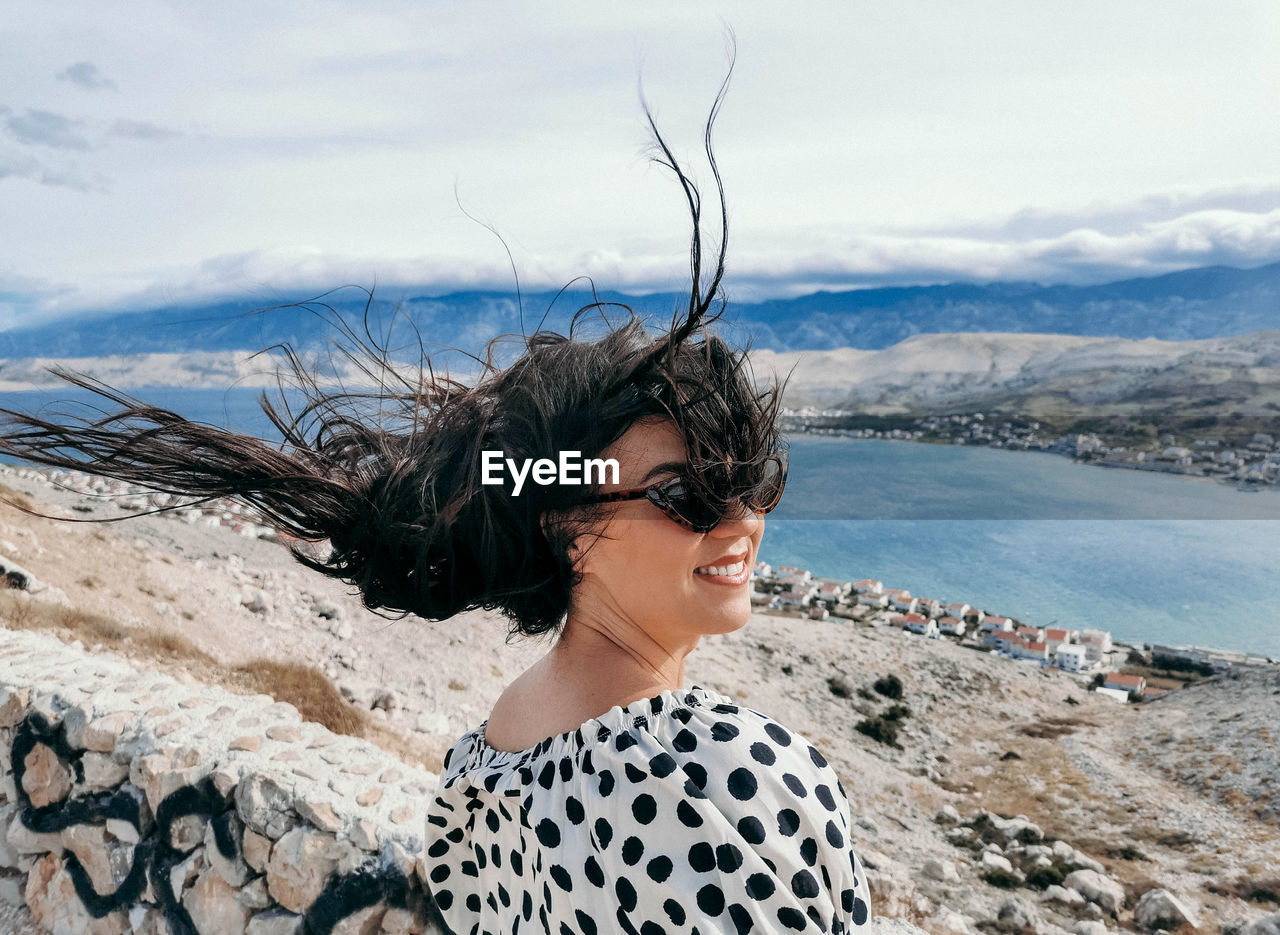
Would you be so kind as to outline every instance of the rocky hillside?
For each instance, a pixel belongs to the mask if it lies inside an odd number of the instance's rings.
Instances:
[[[721,690],[810,738],[836,767],[857,817],[857,847],[872,870],[875,914],[909,919],[933,934],[1005,930],[1043,933],[1169,930],[1188,919],[1202,932],[1268,933],[1259,920],[1280,912],[1280,820],[1271,780],[1277,771],[1274,725],[1280,722],[1280,670],[1264,669],[1213,680],[1142,706],[1124,706],[1092,694],[1064,673],[1024,667],[954,645],[832,619],[821,623],[759,614],[737,633],[707,638],[689,661],[685,682]],[[4,625],[34,625],[22,608],[57,604],[67,613],[44,624],[66,639],[134,651],[139,661],[202,676],[260,657],[308,663],[336,684],[352,708],[366,712],[407,760],[438,771],[440,756],[459,734],[482,721],[506,684],[548,648],[535,642],[506,643],[502,619],[475,612],[443,622],[389,621],[368,613],[343,587],[299,567],[279,545],[217,526],[150,515],[108,525],[46,521],[0,506],[0,555],[22,566],[45,585],[45,598],[10,592]],[[126,517],[129,511],[10,474],[0,478],[10,489],[73,518]],[[144,634],[186,639],[214,664],[147,655]],[[118,633],[85,626],[86,613],[118,623]]]

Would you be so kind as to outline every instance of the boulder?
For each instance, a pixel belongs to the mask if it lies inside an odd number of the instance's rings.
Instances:
[[[1011,862],[1006,858],[993,851],[984,851],[981,857],[980,865],[984,871],[999,870],[1012,873],[1013,869]]]
[[[1005,900],[998,910],[996,923],[999,930],[1018,932],[1028,928],[1036,930],[1040,923],[1039,914],[1032,905],[1020,896],[1014,896]]]
[[[1082,920],[1075,923],[1071,930],[1074,935],[1108,935],[1108,931],[1104,923],[1094,920]]]
[[[1193,927],[1198,927],[1199,923],[1197,914],[1166,889],[1155,889],[1147,892],[1139,900],[1134,911],[1134,921],[1141,928],[1151,931],[1159,929],[1171,930],[1182,924],[1189,924]]]
[[[293,807],[293,796],[282,779],[266,774],[255,774],[244,778],[236,787],[235,798],[236,812],[247,827],[270,839],[279,839],[298,822]]]
[[[952,805],[945,805],[935,814],[935,822],[946,827],[953,827],[961,823],[961,818],[957,810]]]
[[[237,890],[226,882],[219,873],[210,868],[201,872],[194,884],[182,894],[182,904],[191,916],[196,931],[203,935],[245,935],[251,911],[241,905],[237,898]]]
[[[267,885],[271,896],[284,908],[301,913],[305,912],[325,888],[331,876],[341,868],[350,869],[357,865],[361,855],[350,843],[338,841],[330,835],[298,826],[288,832],[273,846],[266,870]]]
[[[928,859],[923,866],[922,871],[925,876],[941,882],[959,882],[959,875],[953,863],[949,861],[936,859]]]
[[[1063,885],[1079,892],[1085,899],[1098,906],[1106,913],[1115,914],[1124,903],[1125,896],[1123,888],[1118,882],[1094,870],[1083,869],[1074,871],[1065,878]]]

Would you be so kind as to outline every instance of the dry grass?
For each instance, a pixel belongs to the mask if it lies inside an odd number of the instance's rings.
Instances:
[[[126,627],[102,615],[32,599],[28,595],[0,591],[0,626],[18,630],[48,631],[67,640],[79,640],[92,650],[106,650],[184,670],[202,682],[252,694],[261,693],[294,706],[305,720],[316,722],[337,733],[365,739],[409,763],[419,763],[429,770],[441,772],[443,756],[450,744],[405,737],[348,703],[323,673],[308,666],[259,658],[233,668],[219,662],[184,635],[170,630]]]

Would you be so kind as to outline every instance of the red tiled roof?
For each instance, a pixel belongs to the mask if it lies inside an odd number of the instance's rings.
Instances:
[[[1143,678],[1139,676],[1126,675],[1122,674],[1111,674],[1106,677],[1106,682],[1136,687],[1142,684]]]

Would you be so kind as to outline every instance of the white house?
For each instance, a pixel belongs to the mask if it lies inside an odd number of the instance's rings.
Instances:
[[[779,580],[795,576],[799,576],[800,580],[807,582],[811,580],[811,573],[806,569],[802,569],[794,566],[782,565],[777,568],[776,574]]]
[[[864,592],[858,595],[857,599],[857,603],[861,605],[881,608],[888,607],[890,600],[889,596],[881,593]]]
[[[906,624],[906,630],[910,632],[925,635],[929,637],[937,637],[939,633],[938,625],[933,619],[923,618],[920,620],[915,620],[911,621]]]
[[[945,611],[947,616],[963,619],[973,608],[966,603],[956,602],[946,604]]]
[[[952,616],[944,616],[937,621],[940,632],[961,637],[965,635],[966,627],[964,621],[960,618]]]
[[[997,652],[1009,652],[1011,647],[1017,640],[1016,635],[1010,630],[993,630],[986,633],[982,638],[982,645],[994,647]]]
[[[1049,651],[1052,655],[1062,643],[1068,644],[1077,643],[1080,635],[1078,630],[1061,628],[1047,628],[1044,633],[1044,640],[1049,646]]]
[[[1048,657],[1047,645],[1043,642],[1037,641],[1014,640],[1009,647],[1010,654],[1017,659],[1031,659],[1043,662],[1047,661]]]
[[[1024,625],[1016,628],[1015,632],[1019,638],[1025,641],[1036,642],[1043,641],[1044,634],[1041,628]]]
[[[859,594],[870,592],[878,593],[883,590],[882,582],[875,580],[867,579],[863,579],[853,583],[853,589]]]
[[[829,612],[825,607],[813,606],[807,612],[807,617],[811,619],[820,620],[825,620],[829,618]]]
[[[1124,703],[1128,703],[1129,699],[1128,692],[1104,687],[1100,687],[1095,690],[1097,694]]]
[[[763,561],[756,561],[754,568],[754,575],[758,577],[767,578],[773,576],[773,569],[769,564]]]
[[[1110,652],[1112,648],[1112,640],[1109,631],[1093,629],[1083,629],[1080,636],[1080,644],[1086,647],[1088,658],[1091,662],[1100,662],[1106,653]]]
[[[1082,645],[1066,643],[1060,643],[1052,651],[1055,665],[1063,670],[1077,672],[1086,670],[1088,666],[1087,649]]]
[[[812,603],[813,596],[810,590],[797,591],[789,590],[776,595],[776,608],[785,610],[809,607]]]
[[[893,600],[893,605],[895,609],[903,613],[916,613],[918,609],[919,599],[907,596],[899,596]]]
[[[979,632],[984,633],[989,633],[993,631],[1013,631],[1013,624],[1011,618],[988,615],[983,615],[979,621]]]

